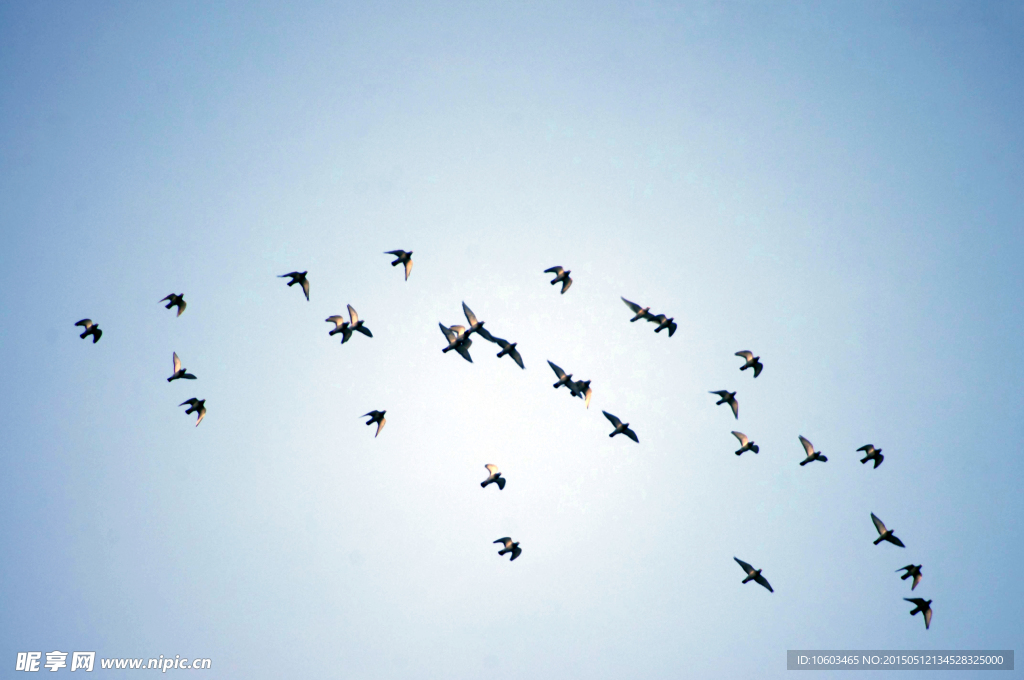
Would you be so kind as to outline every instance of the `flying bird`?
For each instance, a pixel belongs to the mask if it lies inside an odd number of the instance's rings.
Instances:
[[[393,255],[397,258],[391,263],[393,267],[401,263],[404,263],[405,269],[405,280],[407,281],[412,270],[413,264],[411,257],[413,253],[412,251],[394,250],[392,251],[386,251],[386,254]]]
[[[635,442],[639,443],[638,437],[634,431],[629,428],[629,423],[622,423],[619,418],[605,411],[602,411],[603,415],[612,423],[615,428],[613,432],[609,434],[609,437],[613,437],[618,434],[624,434]]]
[[[565,270],[560,266],[556,266],[545,270],[545,273],[552,273],[556,274],[555,278],[551,281],[551,285],[554,285],[561,280],[563,283],[561,290],[561,294],[564,294],[572,284],[572,279],[568,276],[572,271]]]
[[[802,466],[813,461],[818,460],[822,462],[827,462],[827,457],[818,452],[815,451],[812,443],[800,434],[799,438],[800,442],[805,450],[807,457],[799,464]]]
[[[732,433],[739,441],[742,447],[734,453],[738,456],[747,451],[753,451],[755,454],[759,453],[759,446],[748,438],[745,434],[737,431],[732,431]]]
[[[79,337],[83,339],[92,334],[94,344],[99,340],[102,335],[102,331],[97,324],[93,323],[91,319],[83,319],[73,324],[76,326],[82,326],[85,330]]]
[[[184,414],[188,415],[194,412],[198,412],[198,417],[196,423],[196,428],[206,415],[205,399],[201,400],[196,398],[191,398],[178,405],[180,406],[189,404],[189,407]]]
[[[459,353],[468,362],[472,363],[472,359],[469,353],[469,349],[473,342],[464,333],[465,329],[461,326],[446,327],[439,323],[440,329],[450,344],[441,351],[445,353],[453,349]]]
[[[495,337],[493,341],[503,349],[497,354],[498,358],[508,355],[518,364],[520,368],[525,369],[521,355],[516,349],[517,343],[510,343],[504,339]]]
[[[887,529],[882,521],[871,512],[871,518],[880,536],[872,544],[877,545],[883,540],[887,541],[902,548],[906,548],[901,540],[895,536],[892,530]]]
[[[727,402],[731,408],[735,418],[738,419],[738,403],[735,398],[736,392],[729,392],[725,390],[719,391],[710,391],[709,393],[717,395],[721,398],[715,405],[720,405]]]
[[[592,389],[590,386],[591,380],[587,380],[585,381],[577,381],[575,384],[575,388],[577,395],[581,398],[585,399],[585,404],[588,410],[592,395]]]
[[[342,333],[342,338],[341,343],[343,344],[351,338],[352,329],[348,321],[341,315],[333,315],[324,320],[327,322],[331,322],[335,324],[335,328],[329,331],[329,336],[332,336],[338,333]]]
[[[519,542],[513,542],[510,537],[504,537],[496,540],[492,543],[498,544],[499,543],[504,545],[504,548],[498,552],[499,555],[503,555],[507,553],[511,553],[510,561],[513,561],[521,554],[522,550],[519,546]]]
[[[168,302],[164,309],[169,309],[174,306],[178,307],[176,316],[180,317],[187,305],[183,297],[183,294],[175,294],[171,293],[159,302]]]
[[[479,321],[470,308],[463,301],[462,305],[464,313],[470,326],[469,327],[465,334],[467,337],[471,334],[475,332],[487,340],[494,342],[494,338],[484,327],[485,322]]]
[[[578,396],[578,392],[576,390],[576,383],[572,379],[572,374],[567,374],[559,367],[548,360],[548,363],[559,379],[553,386],[556,389],[564,384],[569,389],[572,396],[574,397]]]
[[[646,307],[642,308],[637,304],[628,300],[621,296],[622,301],[626,304],[629,309],[634,312],[634,317],[629,321],[634,322],[641,319],[646,319],[650,320],[651,316],[649,313],[650,307]]]
[[[868,444],[857,449],[857,451],[861,451],[865,453],[865,457],[859,461],[863,464],[873,459],[874,463],[873,469],[878,467],[883,462],[884,458],[882,454],[882,449],[876,449],[872,444]]]
[[[481,482],[481,487],[486,488],[489,484],[493,483],[497,484],[499,490],[503,490],[506,482],[506,480],[502,475],[497,466],[492,464],[486,464],[485,467],[489,472],[490,474],[487,479]]]
[[[667,328],[669,332],[668,335],[672,336],[677,329],[677,325],[674,321],[674,318],[668,318],[663,313],[655,316],[649,316],[648,321],[659,324],[655,330],[655,334]]]
[[[368,426],[374,423],[378,423],[377,429],[375,435],[375,439],[384,426],[386,421],[385,416],[386,410],[382,411],[374,410],[360,417],[370,417],[370,420],[365,424]]]
[[[921,569],[923,565],[915,565],[911,564],[896,570],[897,572],[906,570],[906,573],[901,576],[901,580],[905,580],[909,578],[913,577],[912,586],[912,590],[916,589],[916,587],[920,582],[922,578],[922,574]]]
[[[922,611],[926,626],[926,630],[930,628],[930,624],[932,617],[932,611],[931,604],[932,600],[925,600],[922,598],[903,598],[903,599],[916,605],[914,609],[909,614],[914,615]]]
[[[747,575],[742,582],[744,584],[752,580],[761,585],[773,593],[774,592],[768,581],[761,575],[762,569],[755,569],[749,564],[743,561],[738,558],[734,557],[734,559],[741,567]]]
[[[347,305],[350,321],[349,327],[351,331],[357,331],[367,336],[373,338],[372,334],[368,328],[364,326],[364,322],[360,320],[356,311],[351,305]]]
[[[176,379],[187,379],[194,380],[198,378],[192,374],[188,373],[186,369],[182,368],[180,360],[176,353],[172,351],[173,357],[173,363],[174,371],[171,377],[167,378],[167,381],[170,382]]]
[[[752,352],[744,350],[734,354],[745,359],[745,364],[739,369],[742,371],[752,367],[754,371],[754,378],[758,377],[758,376],[763,369],[763,365],[760,361],[760,357],[755,357]]]
[[[292,279],[286,284],[290,287],[298,283],[300,284],[308,302],[309,300],[309,283],[306,277],[307,271],[301,272],[293,272],[278,276],[278,278],[290,277]]]

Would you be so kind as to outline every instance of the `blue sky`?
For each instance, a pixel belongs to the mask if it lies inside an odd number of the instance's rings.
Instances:
[[[93,650],[101,657],[200,656],[214,660],[207,677],[329,676],[355,678],[783,676],[786,649],[1021,649],[1021,438],[1021,174],[1024,10],[1016,3],[854,3],[350,4],[0,5],[0,347],[4,370],[0,512],[3,665],[20,651]],[[459,324],[464,300],[495,334],[520,343],[525,372],[477,339],[471,365],[449,352],[436,323]],[[339,345],[322,320],[352,304],[375,334]],[[680,330],[670,339],[630,320],[620,295],[676,317]],[[594,383],[591,409],[556,390],[546,359]],[[734,555],[763,568],[776,593],[743,584]],[[907,615],[910,595],[934,599],[933,630]],[[175,406],[192,395],[207,399],[208,415],[199,428]],[[601,409],[630,421],[641,443],[613,438]],[[574,286],[562,297],[542,271],[556,264],[573,270]],[[525,550],[515,564],[499,559],[491,541],[510,534]],[[908,544],[874,546],[873,511]],[[742,348],[760,354],[766,369],[756,381],[738,370]],[[415,266],[408,283],[383,250],[413,249]],[[72,323],[89,316],[105,331],[99,344],[79,340]],[[907,563],[924,564],[924,580],[914,593],[893,571]],[[870,442],[885,450],[881,468],[860,465],[855,448]],[[387,408],[388,424],[376,440],[357,416]],[[276,275],[309,270],[310,302]],[[167,384],[174,351],[199,380]],[[734,428],[758,441],[762,453],[735,457]],[[801,433],[830,458],[801,468]],[[481,490],[485,462],[499,465],[509,485]],[[183,291],[189,306],[179,319],[156,302]],[[707,391],[737,390],[739,421]]]

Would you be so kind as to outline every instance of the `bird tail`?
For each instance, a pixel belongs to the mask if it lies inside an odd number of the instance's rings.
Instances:
[[[800,466],[804,466],[805,465],[809,462],[810,462],[809,460],[805,460],[801,462],[800,461]]]
[[[827,457],[823,455],[819,455],[819,458],[821,462],[826,462],[828,461]]]
[[[868,457],[866,457],[859,461],[863,464],[866,463],[871,459]]]
[[[491,480],[486,480],[480,483],[482,488],[486,488],[486,487]]]
[[[883,539],[884,538],[880,537],[873,542],[874,545],[878,545]]]
[[[742,449],[735,451],[735,455],[739,456],[743,453],[743,449]]]

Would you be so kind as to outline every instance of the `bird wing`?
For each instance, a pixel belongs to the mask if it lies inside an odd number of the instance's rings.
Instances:
[[[807,456],[812,456],[814,453],[814,447],[812,443],[800,434],[799,439],[802,445],[806,452]]]
[[[405,280],[407,281],[412,270],[413,266],[413,261],[409,257],[405,262]]]
[[[183,312],[186,308],[187,304],[183,298],[177,303],[178,307],[178,311],[176,316],[179,317]]]
[[[367,336],[373,338],[372,333],[369,328],[364,325],[354,328],[353,330],[357,331]]]
[[[871,518],[877,530],[880,535],[886,532],[886,528],[884,524],[878,517],[871,513]]]
[[[727,398],[727,397],[729,393],[724,390],[720,390],[722,391],[709,391],[709,393],[718,395],[719,397],[724,398],[722,399]]]
[[[93,323],[92,323],[91,319],[83,319],[73,324],[76,326],[82,326],[87,329],[92,327]]]
[[[469,350],[472,344],[472,340],[467,340],[454,349],[465,359],[469,362],[474,363],[470,355]]]
[[[562,289],[561,290],[561,294],[565,293],[573,283],[573,279],[567,276],[563,281]]]
[[[737,400],[733,397],[728,400],[728,402],[731,407],[735,419],[738,419],[738,404]]]
[[[879,453],[875,458],[874,461],[874,466],[873,466],[875,469],[882,463],[884,459],[883,455]]]
[[[174,295],[175,294],[169,294],[164,298],[159,301],[160,302],[171,300]]]
[[[745,351],[740,351],[735,353],[735,355],[743,358],[747,361],[753,360],[753,353],[749,351],[743,350]]]
[[[624,431],[624,434],[635,442],[639,444],[639,439],[635,432],[631,429],[627,427]]]
[[[504,339],[492,335],[492,339],[491,341],[497,344],[504,350],[509,349],[511,343]]]
[[[549,365],[560,380],[565,380],[567,376],[563,370],[558,366],[554,364],[549,360],[548,361]]]
[[[615,416],[605,411],[602,411],[603,415],[617,428],[622,422]]]
[[[196,428],[201,423],[204,418],[206,414],[206,409],[204,405],[199,408],[199,413],[198,418],[196,424]]]
[[[453,330],[446,327],[439,323],[439,326],[446,339],[451,343],[457,340],[458,336]]]
[[[386,422],[386,418],[382,416],[379,421],[377,429],[375,434],[375,438],[378,435],[384,426]]]
[[[502,537],[492,542],[498,545],[498,543],[503,544],[507,548],[511,548],[512,539],[509,537]]]
[[[512,549],[512,555],[510,559],[510,561],[514,561],[521,554],[522,550],[522,549],[517,546],[513,546]]]
[[[514,348],[508,353],[519,366],[520,368],[526,370],[521,356],[517,349]]]
[[[380,411],[374,410],[372,411],[367,413],[359,417],[366,417],[371,416],[375,419],[377,418],[376,417],[380,415]]]
[[[747,446],[749,442],[748,437],[744,434],[740,432],[736,431],[732,431],[732,434],[738,439],[742,446]]]
[[[187,404],[193,406],[198,402],[198,398],[191,398],[178,405],[181,406]]]
[[[900,547],[906,548],[905,546],[899,538],[894,535],[890,534],[890,535],[886,537],[886,540]]]
[[[922,598],[902,598],[905,600],[911,602],[920,607],[924,607],[928,606],[927,601]]]
[[[932,617],[932,609],[929,605],[923,612],[924,616],[926,625],[926,630],[930,628],[930,624]]]
[[[491,464],[486,464],[485,467],[492,475],[497,473],[499,472],[499,468],[495,465]]]
[[[356,311],[350,304],[346,306],[350,317],[351,325],[356,325],[359,319]]]
[[[759,361],[755,363],[754,368],[754,378],[758,377],[760,373],[763,369],[763,364]]]
[[[405,251],[399,250],[394,250],[392,251],[385,251],[385,254],[393,255],[397,257],[400,257],[405,255]]]
[[[667,319],[666,314],[651,315],[649,312],[644,318],[648,321],[659,325]]]
[[[668,333],[670,337],[676,332],[678,325],[673,321],[674,322],[670,322],[668,327],[669,333]],[[755,373],[755,378],[756,376],[756,371]]]
[[[308,279],[304,278],[301,281],[301,287],[308,302],[309,299],[309,292],[310,288],[309,284]]]
[[[749,574],[755,571],[751,565],[743,561],[738,558],[734,557],[734,560],[739,564],[746,574],[750,575]]]
[[[634,314],[640,312],[642,308],[641,306],[622,297],[621,299]]]
[[[469,307],[463,301],[462,306],[465,315],[471,327],[477,325],[478,321],[475,315]]]
[[[560,266],[556,266],[545,270],[545,273],[554,273],[560,275],[564,273],[564,269]]]
[[[920,582],[922,578],[922,573],[918,572],[914,575],[913,580],[912,590],[917,588],[916,587]]]
[[[476,331],[480,336],[489,341],[494,342],[494,336],[485,328],[481,327]]]
[[[341,331],[342,335],[341,345],[348,341],[351,337],[352,333],[352,329],[348,326],[344,326]]]
[[[771,592],[774,592],[771,586],[767,580],[762,575],[758,574],[758,575],[754,577],[755,582],[761,585],[767,589]]]
[[[327,322],[333,322],[336,328],[340,327],[345,321],[344,317],[340,315],[333,315],[324,320]]]
[[[454,325],[449,328],[457,334],[457,337],[462,337],[466,330],[464,326],[458,325]]]
[[[592,393],[592,388],[589,386],[587,386],[583,395],[585,399],[586,408],[588,408],[591,401]]]
[[[181,363],[179,358],[176,353],[177,352],[172,352],[173,357],[173,361],[174,373],[177,373],[181,368]]]
[[[873,452],[874,448],[872,444],[867,444],[857,449],[857,451],[863,451],[869,453]]]

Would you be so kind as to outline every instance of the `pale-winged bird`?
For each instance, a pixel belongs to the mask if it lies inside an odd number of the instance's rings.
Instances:
[[[883,540],[887,541],[902,548],[906,548],[901,540],[895,536],[892,530],[887,529],[883,522],[871,512],[871,518],[880,536],[872,543],[877,546]]]
[[[177,312],[176,316],[180,317],[187,305],[183,297],[183,294],[175,294],[171,293],[159,302],[168,302],[164,309],[169,309],[172,307],[177,306]]]
[[[744,364],[740,369],[742,371],[752,367],[754,371],[754,378],[758,377],[758,376],[763,369],[763,365],[760,361],[760,357],[755,357],[752,352],[744,350],[745,351],[736,352],[735,355],[741,357],[746,360]]]
[[[922,598],[903,598],[903,599],[916,605],[914,609],[909,614],[914,615],[922,611],[926,626],[926,629],[929,629],[932,616],[931,600],[925,600]]]
[[[291,272],[284,275],[279,275],[278,278],[288,277],[292,279],[286,284],[290,287],[297,283],[300,284],[306,298],[309,302],[309,283],[306,277],[307,271],[301,272]]]
[[[375,439],[384,426],[386,422],[385,416],[386,410],[374,410],[360,417],[369,417],[369,420],[365,424],[368,426],[377,423],[377,429],[375,433]]]
[[[735,455],[739,456],[746,451],[752,451],[756,454],[759,453],[759,446],[748,438],[745,434],[737,431],[732,431],[732,434],[739,440],[741,447],[739,450],[735,451]]]
[[[351,331],[356,331],[372,338],[372,334],[368,328],[364,326],[364,322],[360,320],[355,309],[349,304],[347,307],[350,319],[350,327]]]
[[[90,319],[82,319],[73,325],[84,327],[84,332],[79,336],[84,340],[87,336],[92,335],[94,344],[99,340],[102,334],[102,329]]]
[[[811,442],[801,435],[800,434],[799,440],[806,453],[806,458],[799,464],[802,466],[816,460],[823,462],[827,462],[827,457],[820,453],[814,450],[814,446]]]
[[[198,417],[196,423],[197,427],[206,415],[205,399],[201,400],[196,398],[191,398],[178,405],[180,406],[189,404],[189,407],[184,414],[188,415],[194,412],[198,412]]]
[[[329,331],[329,336],[332,336],[338,333],[342,333],[341,343],[343,344],[351,338],[352,330],[349,322],[345,320],[344,316],[340,315],[333,315],[324,320],[335,324],[335,328]]]
[[[896,570],[897,572],[906,570],[906,573],[901,576],[901,580],[906,580],[911,577],[913,578],[912,585],[912,590],[916,589],[916,587],[920,582],[922,578],[922,572],[921,570],[923,565],[915,565],[911,564]]]
[[[510,537],[504,537],[496,540],[492,543],[504,545],[503,549],[498,552],[499,555],[503,555],[507,553],[511,553],[510,561],[513,561],[521,554],[522,550],[519,546],[519,542],[513,542]]]
[[[634,322],[641,319],[649,319],[652,317],[649,313],[650,307],[641,308],[641,306],[622,297],[621,298],[622,300],[631,311],[634,312],[634,317],[629,321]]]
[[[479,321],[470,308],[463,301],[462,305],[464,313],[470,325],[465,334],[467,337],[475,332],[487,340],[494,342],[494,337],[484,327],[485,322]]]
[[[492,464],[486,464],[485,467],[490,473],[487,479],[481,482],[481,487],[486,488],[489,484],[493,483],[497,484],[499,490],[503,490],[506,482],[506,480],[502,475],[497,466]]]
[[[454,349],[468,362],[472,363],[472,359],[470,355],[469,350],[473,341],[464,335],[465,328],[461,326],[446,327],[439,323],[439,326],[449,343],[447,347],[442,349],[443,354]]]
[[[411,257],[413,253],[412,251],[395,250],[386,252],[385,254],[394,255],[396,258],[391,264],[392,266],[396,266],[401,263],[404,263],[405,271],[405,280],[407,281],[412,270],[413,264]]]
[[[495,337],[493,341],[503,349],[496,355],[499,358],[508,355],[518,364],[520,368],[525,369],[521,355],[516,348],[517,344],[516,342],[510,343],[504,339]]]
[[[615,428],[613,432],[609,434],[609,437],[613,437],[618,434],[624,434],[635,442],[639,443],[638,437],[634,431],[629,428],[629,423],[624,423],[617,417],[605,411],[602,411],[603,415],[612,423]]]
[[[743,585],[752,580],[761,585],[773,593],[774,592],[768,581],[761,575],[762,569],[755,569],[749,564],[743,561],[738,558],[734,557],[734,559],[741,567],[747,575],[742,581]]]
[[[866,463],[870,460],[874,460],[874,464],[873,469],[878,467],[884,460],[881,449],[876,449],[872,444],[868,444],[857,449],[857,451],[861,451],[865,453],[865,457],[859,461],[863,464]]]
[[[577,381],[575,384],[575,388],[577,395],[585,400],[586,408],[589,408],[592,395],[591,380],[584,381]]]
[[[563,294],[568,290],[572,283],[572,279],[568,276],[571,272],[569,270],[565,270],[560,266],[556,266],[545,270],[545,273],[552,273],[556,274],[555,278],[550,282],[552,286],[562,280],[561,294]]]
[[[725,390],[718,391],[710,391],[709,393],[714,394],[720,397],[720,400],[715,405],[728,404],[731,408],[735,418],[738,419],[738,403],[735,398],[736,392],[729,392]]]
[[[548,360],[549,365],[559,379],[553,386],[556,389],[561,386],[565,386],[569,389],[572,396],[575,397],[579,395],[576,389],[576,384],[572,379],[572,374],[567,374],[558,366]]]
[[[179,357],[175,352],[172,352],[173,356],[173,363],[174,371],[171,377],[167,378],[168,382],[178,379],[187,379],[194,380],[198,378],[192,374],[188,373],[186,369],[182,367]]]

